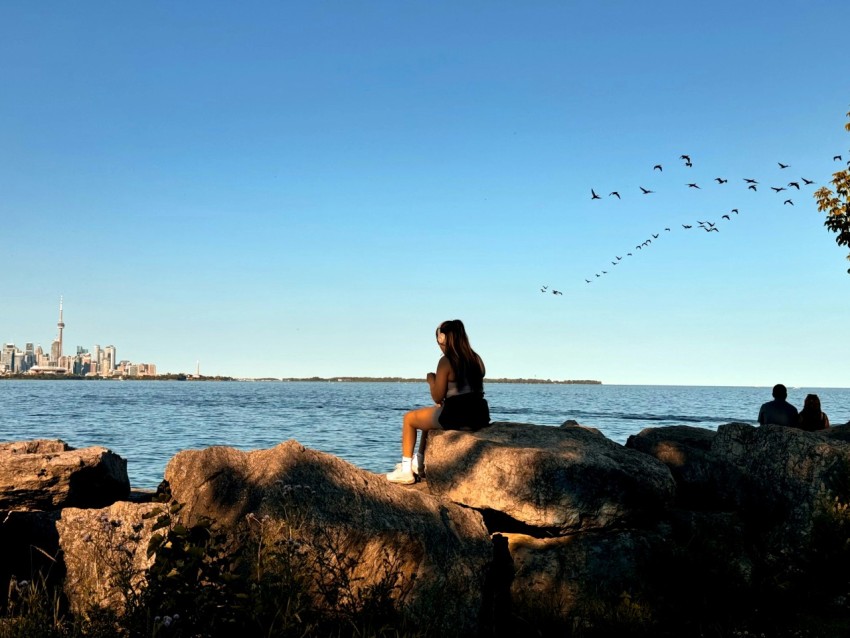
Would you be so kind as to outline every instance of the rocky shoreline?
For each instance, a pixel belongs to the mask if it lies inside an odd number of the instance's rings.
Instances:
[[[387,585],[405,616],[438,634],[509,635],[520,633],[591,635],[609,628],[653,635],[697,635],[713,623],[749,620],[757,608],[761,614],[820,608],[849,618],[850,426],[813,433],[782,427],[728,423],[714,431],[686,426],[646,429],[621,446],[593,429],[569,422],[560,427],[500,422],[478,432],[434,432],[429,441],[426,481],[405,488],[330,455],[287,441],[271,449],[243,452],[226,446],[179,452],[165,469],[162,500],[178,505],[169,524],[190,527],[209,520],[231,540],[228,552],[243,552],[240,533],[260,529],[303,548],[304,559],[320,563],[328,550],[359,592]],[[72,611],[80,615],[101,607],[120,612],[127,600],[110,574],[120,564],[137,576],[132,587],[143,588],[157,552],[148,551],[162,526],[152,495],[131,491],[125,461],[105,448],[72,449],[59,440],[0,444],[0,608],[6,609],[11,577],[30,577],[40,569],[62,588]],[[116,548],[126,560],[115,561]]]

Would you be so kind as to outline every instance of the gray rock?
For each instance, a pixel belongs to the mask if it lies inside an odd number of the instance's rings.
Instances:
[[[161,505],[154,503],[139,504],[127,502],[119,502],[102,509],[65,508],[56,524],[67,573],[64,588],[72,611],[84,618],[96,610],[107,609],[120,615],[124,612],[128,596],[136,595],[146,586],[145,572],[153,562],[155,556],[147,557],[147,550],[156,520],[155,516],[144,518],[146,514],[162,509]]]
[[[698,513],[675,509],[669,516],[645,529],[598,530],[551,538],[537,538],[521,534],[505,534],[514,571],[511,587],[511,602],[514,618],[531,620],[528,628],[514,627],[514,633],[524,635],[543,628],[546,635],[568,634],[579,627],[595,635],[653,635],[649,629],[657,624],[682,628],[690,624],[710,624],[716,621],[717,609],[731,610],[751,602],[753,562],[747,551],[743,526],[734,515],[723,513]]]
[[[620,526],[652,516],[666,509],[674,500],[675,484],[668,468],[656,459],[619,445],[593,429],[567,425],[556,427],[514,423],[496,423],[477,432],[437,431],[430,433],[426,458],[429,486],[434,493],[458,503],[487,512],[498,512],[506,526],[510,527],[510,521],[554,534],[563,534],[580,530]],[[491,531],[501,531],[491,525]]]
[[[518,534],[505,534],[515,569],[511,590],[514,617],[529,619],[529,631],[517,631],[524,634],[541,625],[554,634],[557,626],[600,630],[600,624],[618,616],[622,617],[639,609],[646,613],[657,609],[654,587],[665,546],[665,538],[654,531],[620,530],[587,532],[547,539]],[[649,618],[638,617],[634,619],[634,626],[646,626]]]
[[[77,450],[60,441],[38,440],[23,442],[0,444],[0,509],[15,510],[51,510],[66,507],[102,507],[128,496],[130,487],[125,460],[104,447],[91,447]]]
[[[482,607],[484,582],[492,557],[492,547],[480,514],[418,491],[387,483],[384,476],[367,472],[331,455],[308,449],[290,440],[271,449],[243,452],[225,446],[181,452],[171,459],[164,473],[174,500],[184,505],[181,515],[188,525],[207,516],[225,528],[235,529],[244,524],[284,530],[305,547],[313,564],[320,568],[343,565],[344,574],[335,576],[350,582],[359,593],[388,582],[396,583],[403,609],[420,625],[440,632],[440,625],[460,633],[475,630]]]
[[[850,443],[828,437],[821,433],[774,425],[758,427],[737,423],[719,426],[710,451],[727,467],[723,480],[727,498],[735,502],[740,510],[751,517],[765,533],[796,553],[809,549],[814,524],[825,516],[830,516],[835,505],[850,502]]]
[[[669,427],[649,428],[627,438],[626,447],[652,456],[666,465],[677,483],[676,505],[680,507],[700,510],[713,509],[725,509],[731,506],[721,498],[721,490],[717,483],[718,477],[724,474],[723,464],[711,450],[712,442],[716,436],[716,432],[708,429],[690,426],[667,426]]]

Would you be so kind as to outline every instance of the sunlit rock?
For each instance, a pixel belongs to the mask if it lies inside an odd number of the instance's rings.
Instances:
[[[554,427],[515,423],[496,423],[477,432],[437,431],[430,433],[426,455],[427,481],[432,492],[450,500],[485,512],[491,531],[519,531],[523,525],[556,535],[628,524],[654,517],[673,503],[675,484],[668,468],[656,459],[613,442],[594,429],[569,425]]]
[[[482,607],[484,586],[492,557],[492,546],[479,513],[417,491],[388,483],[384,476],[367,472],[331,455],[308,449],[291,440],[271,449],[243,452],[232,448],[220,447],[180,452],[169,462],[165,475],[174,500],[184,505],[181,515],[188,525],[208,516],[219,525],[235,531],[241,526],[270,533],[267,543],[275,543],[274,534],[283,534],[303,547],[304,560],[315,567],[313,578],[322,579],[332,572],[335,581],[346,580],[358,592],[392,583],[397,602],[420,626],[441,633],[441,628],[461,633],[475,630]]]
[[[104,447],[90,447],[77,450],[60,441],[36,440],[0,444],[0,509],[19,510],[50,510],[65,507],[101,507],[128,497],[130,488],[126,460]]]

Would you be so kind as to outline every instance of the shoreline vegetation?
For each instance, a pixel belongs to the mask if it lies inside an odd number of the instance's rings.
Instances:
[[[88,381],[228,381],[255,382],[344,382],[377,383],[423,383],[423,378],[387,377],[353,377],[347,376],[325,377],[283,377],[242,378],[223,376],[200,376],[181,374],[171,374],[152,376],[126,377],[100,377],[50,374],[15,374],[0,376],[0,380],[65,380]],[[564,380],[517,378],[484,378],[485,384],[537,384],[560,385],[602,385],[600,380]]]

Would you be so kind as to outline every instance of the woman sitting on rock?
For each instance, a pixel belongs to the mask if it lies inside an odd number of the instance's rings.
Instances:
[[[386,477],[391,483],[414,484],[417,475],[424,475],[424,455],[427,430],[439,429],[477,430],[488,425],[490,421],[488,403],[484,398],[483,381],[485,374],[485,367],[481,358],[471,347],[463,324],[459,319],[442,322],[436,330],[437,343],[443,353],[438,363],[436,373],[430,371],[426,377],[435,406],[416,409],[404,414],[402,432],[402,462]],[[419,454],[413,457],[418,429],[423,431]]]
[[[821,411],[821,404],[818,395],[814,394],[808,394],[805,399],[803,408],[799,414],[799,423],[798,427],[807,431],[815,431],[830,428],[829,420],[826,414]]]

